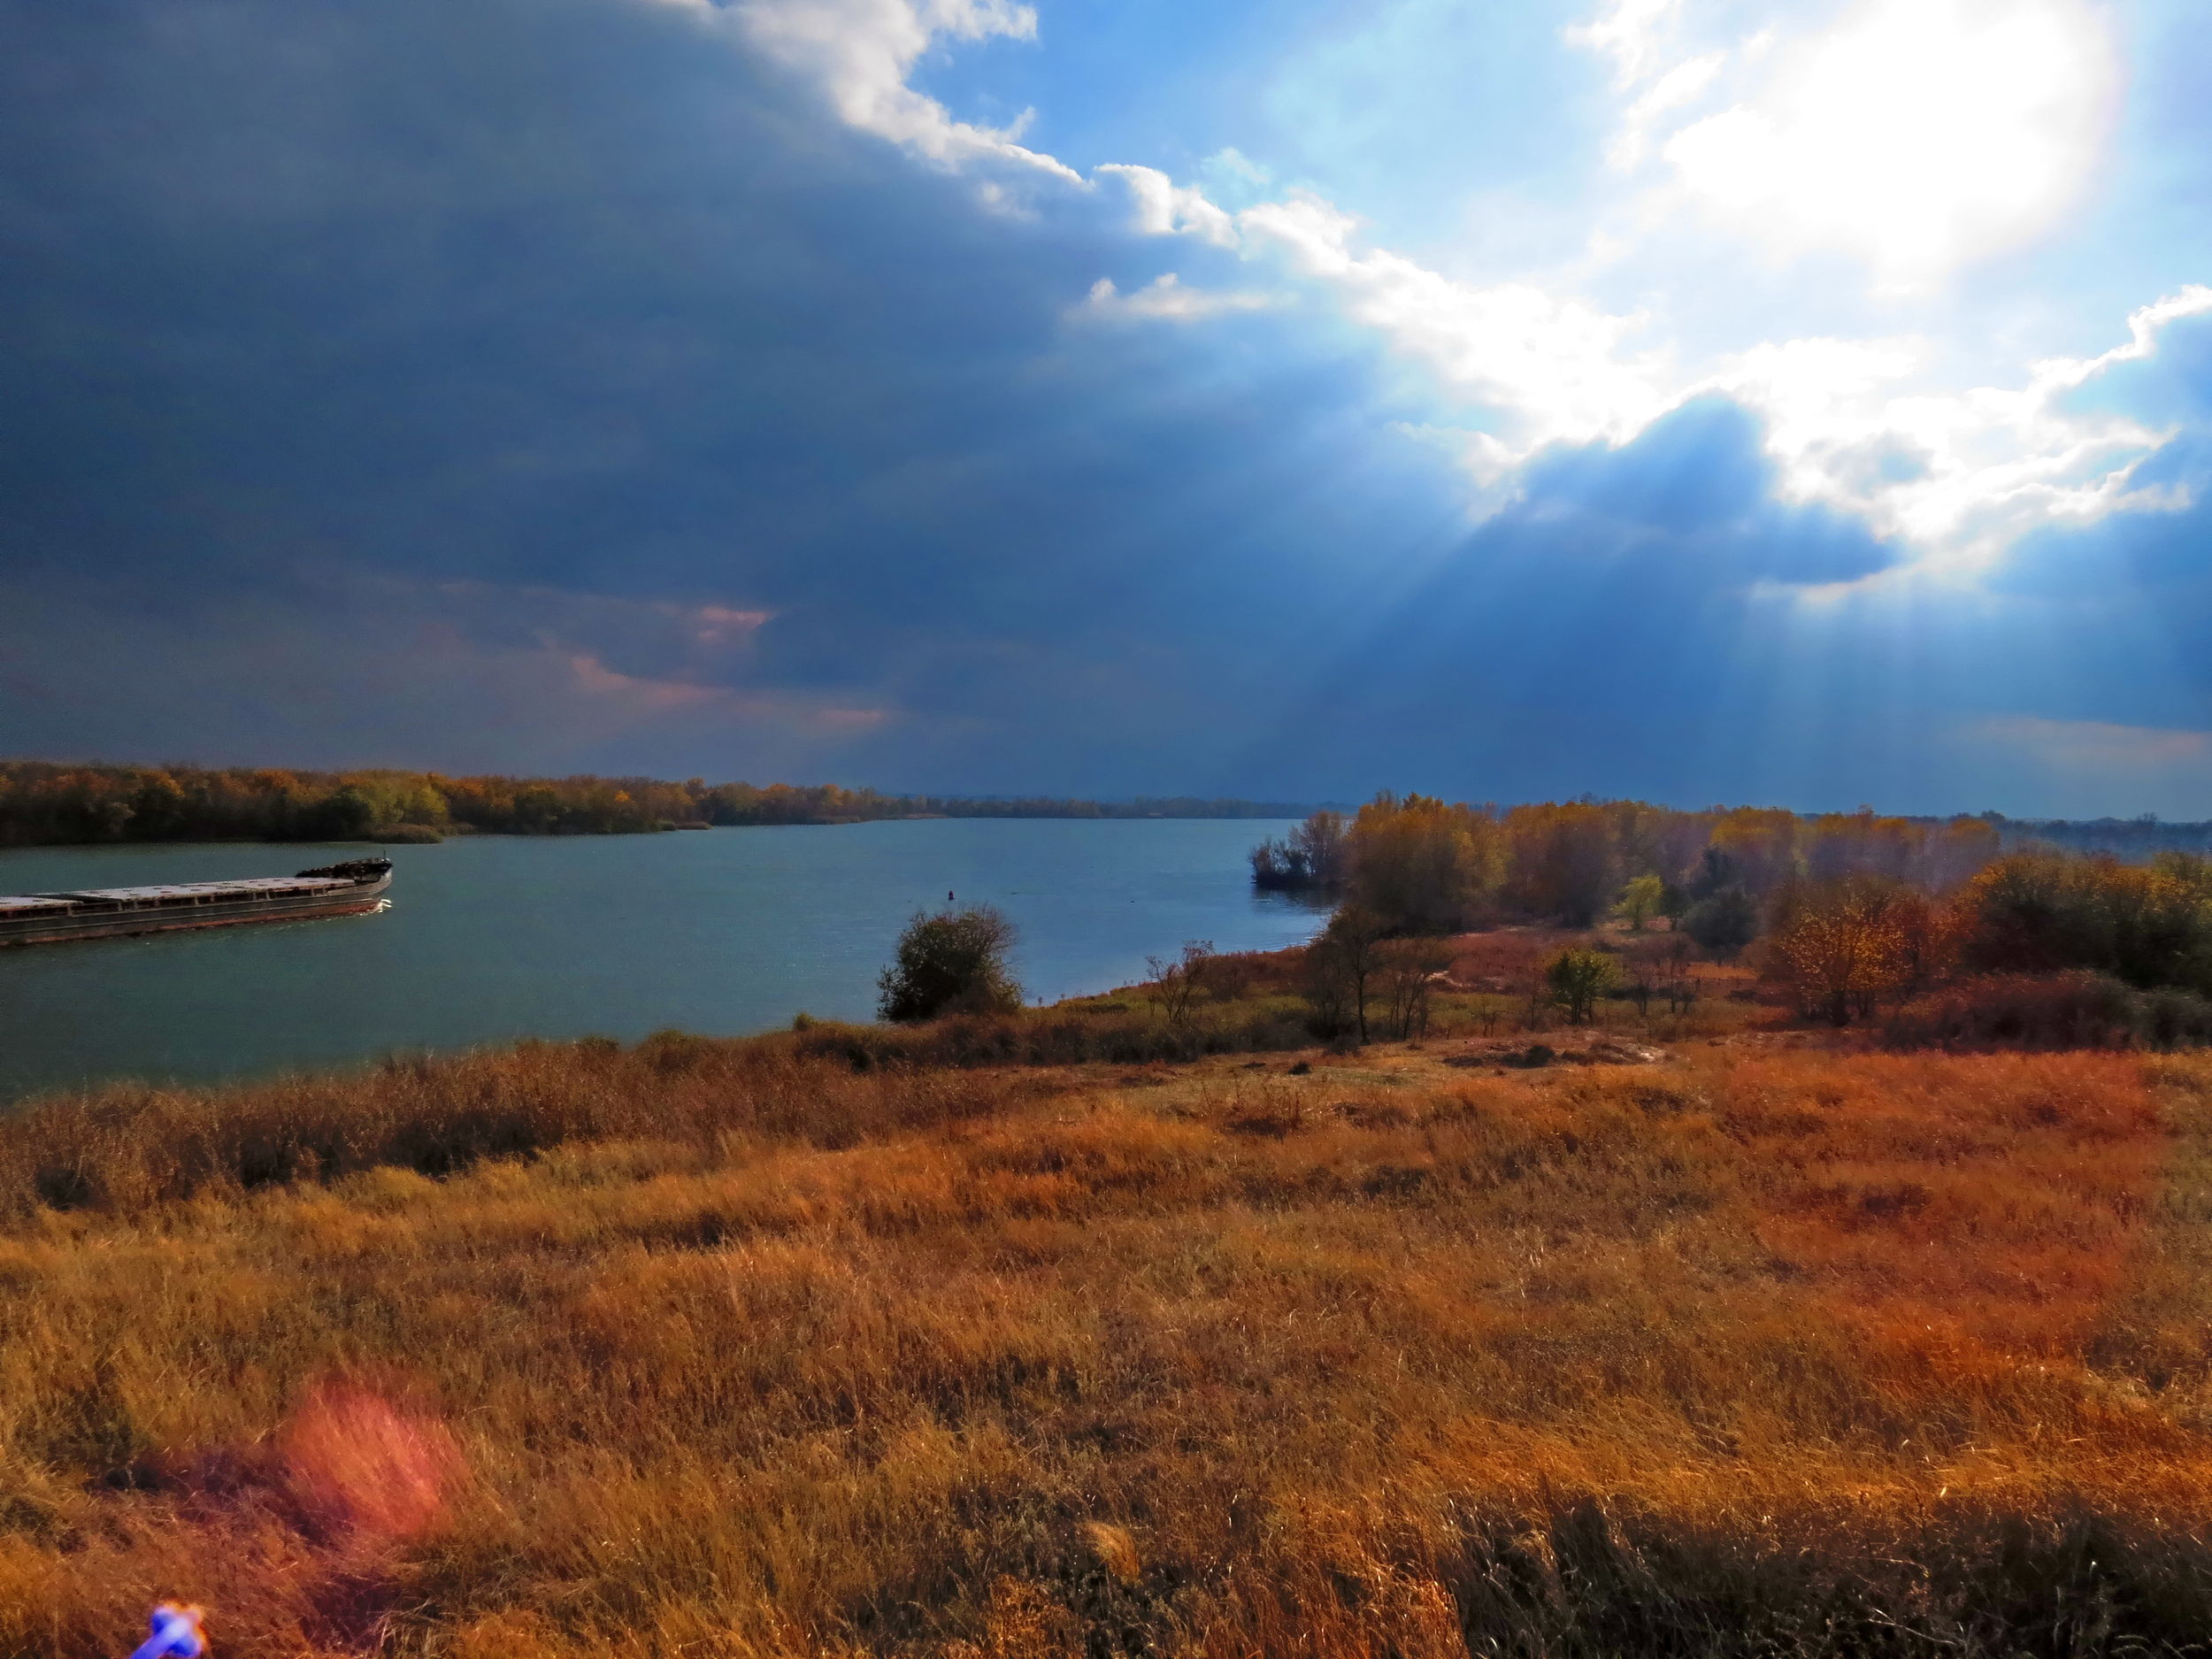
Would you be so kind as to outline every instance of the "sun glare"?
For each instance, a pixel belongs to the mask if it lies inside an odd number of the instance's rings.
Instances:
[[[1663,151],[1693,196],[1790,253],[1827,247],[1865,256],[1888,288],[1919,288],[1962,263],[2020,244],[2047,227],[2079,192],[2100,151],[2118,89],[2116,52],[2099,19],[2084,0],[1870,0],[1826,35],[1774,55],[1771,77],[1759,96],[1681,129]]]

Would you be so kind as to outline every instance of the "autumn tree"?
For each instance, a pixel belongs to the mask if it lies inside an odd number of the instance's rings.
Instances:
[[[1801,859],[1805,875],[1815,880],[1835,880],[1855,875],[1877,876],[1898,882],[1910,879],[1919,864],[1927,829],[1921,824],[1907,818],[1878,817],[1870,807],[1863,807],[1855,814],[1829,813],[1816,819],[1801,830]]]
[[[1710,849],[1728,861],[1733,882],[1756,901],[1771,893],[1798,872],[1801,821],[1795,814],[1781,809],[1738,808],[1717,815],[1709,841]]]
[[[1955,901],[1954,910],[1963,964],[1977,972],[2040,972],[2078,968],[2108,973],[2141,989],[2171,986],[2212,992],[2212,866],[2203,857],[2164,853],[2147,865],[2124,864],[2108,856],[2088,857],[2056,853],[2022,853],[1996,860],[1965,884]]]
[[[1947,894],[1968,880],[1999,856],[2002,848],[1998,828],[1983,818],[1962,816],[1953,819],[1924,840],[1916,879],[1925,890],[1936,895]]]
[[[1510,849],[1508,890],[1513,904],[1533,915],[1555,917],[1570,927],[1589,927],[1609,906],[1621,884],[1614,816],[1606,807],[1589,801],[1516,808],[1504,821]]]
[[[1833,882],[1810,883],[1791,895],[1768,945],[1770,964],[1792,985],[1803,1014],[1823,1018],[1839,1027],[1873,1013],[1880,997],[1898,989],[1909,974],[1907,914],[1899,884],[1871,877],[1850,877]]]
[[[1348,902],[1376,919],[1387,933],[1434,935],[1461,931],[1473,925],[1487,908],[1496,887],[1500,852],[1498,826],[1485,812],[1416,794],[1401,799],[1386,792],[1361,809],[1349,831]]]

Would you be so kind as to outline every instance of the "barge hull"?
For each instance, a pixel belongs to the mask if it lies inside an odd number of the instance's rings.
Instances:
[[[387,866],[366,879],[322,879],[323,871],[262,882],[210,883],[187,887],[42,895],[0,901],[0,947],[64,942],[270,922],[311,919],[370,913],[383,909],[391,875]]]
[[[212,907],[190,916],[150,914],[81,918],[33,926],[21,931],[0,923],[0,949],[91,939],[123,937],[271,922],[318,918],[373,913],[387,905],[385,898],[347,895],[319,902],[270,902],[237,907],[237,913],[225,914]]]

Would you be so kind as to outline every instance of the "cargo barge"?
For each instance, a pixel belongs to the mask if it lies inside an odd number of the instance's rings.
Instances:
[[[358,914],[382,909],[392,872],[389,860],[371,856],[301,872],[297,875],[187,884],[79,890],[0,897],[0,947],[121,936],[252,923]]]

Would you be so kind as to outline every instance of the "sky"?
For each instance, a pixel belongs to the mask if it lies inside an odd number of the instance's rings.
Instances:
[[[1498,802],[1593,794],[1924,812],[2212,816],[2212,52],[2187,0],[0,0],[0,753],[29,757],[840,780],[898,790],[1356,800],[1383,787]]]

